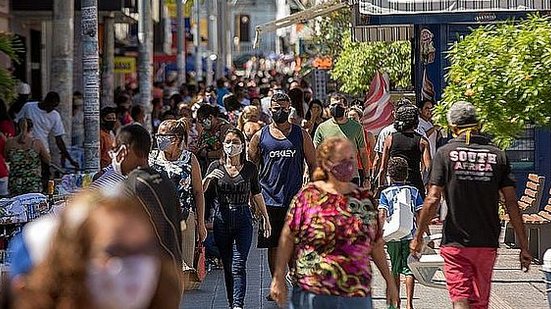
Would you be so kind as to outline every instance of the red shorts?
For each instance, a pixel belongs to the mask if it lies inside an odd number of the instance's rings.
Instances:
[[[467,299],[472,309],[484,309],[488,308],[492,275],[497,253],[497,248],[464,248],[447,246],[441,248],[440,253],[445,262],[444,267],[444,274],[447,282],[447,286],[451,300],[454,302]]]

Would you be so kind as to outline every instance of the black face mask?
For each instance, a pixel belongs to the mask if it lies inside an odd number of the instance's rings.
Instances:
[[[281,109],[277,110],[279,111],[272,112],[272,119],[273,119],[275,123],[280,124],[287,122],[289,117],[289,111],[288,111]]]
[[[331,107],[330,112],[331,110],[331,115],[335,118],[340,118],[344,117],[345,113],[345,109],[343,106],[339,105],[334,105],[336,106]]]
[[[114,128],[116,121],[103,121],[102,124],[102,128],[108,131],[112,131]]]

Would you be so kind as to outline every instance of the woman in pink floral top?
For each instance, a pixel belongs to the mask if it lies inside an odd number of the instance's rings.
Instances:
[[[330,138],[320,145],[317,150],[318,168],[314,173],[314,182],[308,185],[299,192],[291,206],[280,240],[277,263],[271,289],[272,297],[282,306],[286,299],[285,275],[288,261],[293,260],[292,274],[296,284],[293,291],[291,308],[297,309],[324,308],[372,308],[371,293],[372,274],[370,260],[374,262],[387,282],[387,301],[395,305],[397,301],[397,291],[387,264],[376,205],[370,193],[358,187],[350,182],[354,173],[355,163],[355,151],[348,140],[340,138]]]

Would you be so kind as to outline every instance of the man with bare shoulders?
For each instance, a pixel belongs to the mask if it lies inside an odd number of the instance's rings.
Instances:
[[[270,238],[264,238],[261,233],[258,238],[258,248],[268,248],[268,259],[270,270],[273,275],[275,269],[276,255],[279,239],[291,201],[301,188],[305,165],[306,161],[310,172],[314,170],[316,165],[315,149],[309,134],[299,126],[291,124],[288,120],[290,109],[290,99],[285,93],[276,93],[271,97],[270,108],[273,118],[273,122],[254,135],[249,143],[249,159],[259,165],[261,190],[267,206],[272,232]],[[270,295],[266,299],[271,300]]]

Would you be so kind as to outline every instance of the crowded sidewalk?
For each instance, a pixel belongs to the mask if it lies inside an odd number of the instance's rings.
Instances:
[[[519,250],[509,248],[502,245],[498,251],[498,258],[494,270],[489,309],[504,309],[531,308],[543,309],[548,308],[541,266],[534,264],[526,274],[518,270],[518,262]],[[278,308],[275,302],[269,302],[264,298],[269,292],[271,279],[267,265],[267,257],[266,250],[251,250],[247,266],[247,295],[245,303],[248,308],[269,309],[274,309]],[[226,308],[226,299],[223,274],[222,269],[215,269],[208,273],[205,280],[198,290],[188,291],[184,294],[180,308],[198,308],[211,309]],[[451,304],[449,300],[447,290],[428,287],[418,284],[415,288],[415,308],[420,309],[450,308]],[[385,285],[379,273],[373,265],[374,272],[373,291],[374,308],[385,308]],[[440,232],[441,226],[431,226],[431,232]],[[443,276],[440,272],[437,277],[443,281]],[[405,299],[405,292],[402,287],[402,298]]]

